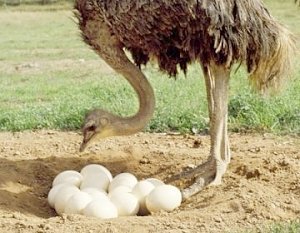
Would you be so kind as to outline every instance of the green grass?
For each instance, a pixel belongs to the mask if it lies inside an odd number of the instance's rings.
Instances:
[[[68,130],[79,129],[85,112],[92,108],[101,107],[121,115],[133,114],[137,110],[138,104],[134,92],[123,78],[113,72],[81,41],[77,27],[70,10],[56,11],[58,9],[65,9],[70,8],[70,4],[57,4],[49,6],[32,6],[0,7],[0,131],[15,131],[45,128]],[[285,90],[277,96],[264,98],[253,92],[249,87],[245,72],[242,68],[232,77],[230,90],[229,119],[230,131],[247,131],[300,134],[300,55],[295,58],[297,64],[293,79]],[[155,89],[157,106],[154,117],[146,130],[153,132],[158,132],[172,130],[184,132],[189,132],[193,129],[202,132],[208,130],[208,122],[205,90],[202,75],[198,64],[194,64],[189,69],[187,79],[181,73],[176,81],[159,72],[156,66],[148,66],[144,71]],[[289,27],[300,38],[300,10],[293,6],[293,1],[266,0],[272,14]],[[274,224],[255,231],[265,233],[293,233],[300,232],[299,220],[288,224]]]
[[[299,233],[300,231],[300,219],[297,220],[283,223],[274,223],[269,225],[269,224],[265,226],[257,227],[257,229],[255,230],[241,231],[244,233]],[[237,232],[241,232],[239,229]]]
[[[5,8],[3,9],[7,8],[11,11],[46,11],[65,10],[70,10],[74,2],[74,0],[50,0],[46,1],[40,0],[0,0],[0,7]]]
[[[100,107],[122,115],[134,114],[138,105],[134,92],[124,79],[110,70],[82,41],[72,14],[69,10],[61,11],[55,11],[56,7],[60,9],[61,5],[41,6],[30,6],[26,5],[17,7],[0,7],[0,90],[0,130],[21,131],[19,130],[45,128],[69,130],[79,129],[85,112],[91,108]],[[229,112],[229,126],[231,131],[252,131],[282,133],[300,133],[300,69],[299,56],[295,58],[297,64],[293,79],[287,89],[277,96],[264,98],[254,93],[249,87],[245,72],[241,69],[233,76],[231,82]],[[191,132],[192,129],[202,132],[207,131],[208,123],[205,89],[201,72],[198,64],[194,64],[189,69],[187,79],[181,73],[176,81],[159,72],[155,65],[149,65],[144,70],[155,90],[157,104],[155,114],[146,130],[153,132],[170,131]],[[300,11],[290,3],[278,1],[266,1],[272,13],[281,21],[289,26],[296,35],[300,37]]]
[[[268,227],[269,232],[272,233],[299,233],[300,231],[300,222],[298,221],[294,221],[290,223],[276,224],[274,224]]]

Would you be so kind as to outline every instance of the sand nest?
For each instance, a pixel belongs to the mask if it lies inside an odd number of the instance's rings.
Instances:
[[[150,216],[124,217],[111,220],[102,220],[76,215],[69,215],[57,216],[54,210],[47,204],[47,197],[53,178],[61,171],[70,169],[79,170],[86,164],[98,163],[107,167],[114,175],[123,172],[130,172],[134,174],[140,179],[151,177],[163,179],[184,169],[190,168],[205,160],[209,152],[209,136],[202,136],[155,134],[140,134],[129,137],[121,137],[104,140],[98,144],[90,147],[83,155],[78,152],[81,136],[74,132],[38,131],[39,132],[7,133],[0,133],[0,226],[1,232],[62,232],[66,233],[81,232],[181,232],[239,232],[239,229],[258,228],[269,222],[277,222],[293,220],[300,217],[300,139],[293,137],[280,137],[269,135],[249,135],[231,134],[230,138],[233,157],[232,162],[221,186],[207,188],[202,192],[182,204],[180,208],[170,213],[161,212]],[[184,181],[175,183],[179,187],[184,187]]]

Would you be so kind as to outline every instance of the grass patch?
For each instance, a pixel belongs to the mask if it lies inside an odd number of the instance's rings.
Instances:
[[[269,232],[272,233],[296,233],[300,232],[300,222],[298,221],[293,221],[295,222],[279,224],[274,224],[269,227],[268,228]]]
[[[74,0],[46,0],[0,0],[0,9],[6,9],[12,11],[49,11],[66,10],[70,10],[74,4]]]
[[[287,222],[281,223],[277,223],[269,224],[265,226],[259,227],[255,230],[243,231],[241,232],[248,233],[299,233],[300,231],[300,219],[296,220],[295,220],[288,223]],[[240,232],[242,231],[238,231],[236,232]]]
[[[248,131],[257,131],[264,132],[269,131],[279,133],[300,133],[300,109],[298,108],[300,101],[300,97],[297,93],[300,87],[300,83],[299,80],[293,80],[285,91],[277,95],[264,97],[258,94],[253,92],[245,86],[241,86],[239,91],[231,96],[229,104],[229,115],[230,129],[234,131],[239,131],[243,130]]]
[[[0,39],[0,109],[0,130],[21,131],[19,130],[45,128],[70,130],[79,129],[85,112],[91,108],[100,107],[124,116],[134,114],[138,106],[137,100],[133,91],[126,81],[107,67],[82,41],[75,21],[70,10],[52,10],[56,4],[48,6],[34,6],[2,7],[0,11],[0,30],[2,35]],[[229,110],[229,126],[231,131],[255,131],[300,134],[300,68],[298,55],[296,70],[293,80],[285,91],[276,96],[264,98],[251,91],[248,85],[246,74],[242,69],[233,75],[231,82]],[[208,121],[205,90],[202,75],[198,64],[192,64],[189,69],[187,79],[181,73],[176,81],[159,72],[155,65],[150,65],[143,69],[155,89],[157,106],[154,117],[151,121],[146,130],[153,132],[171,131],[189,132],[194,131],[205,132],[208,128]],[[265,1],[270,6],[271,12],[291,29],[296,35],[300,36],[300,30],[298,26],[300,22],[299,10],[290,3],[279,1]]]

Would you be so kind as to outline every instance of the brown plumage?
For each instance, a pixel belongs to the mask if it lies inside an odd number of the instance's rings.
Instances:
[[[211,156],[206,167],[216,167],[209,179],[204,179],[205,184],[211,182],[220,183],[220,178],[225,171],[230,159],[230,153],[227,136],[227,93],[230,70],[234,64],[245,64],[250,75],[250,80],[256,88],[263,91],[270,87],[281,86],[282,81],[286,79],[291,68],[291,61],[294,48],[294,39],[290,32],[281,25],[273,18],[260,0],[127,0],[77,0],[75,6],[80,28],[84,39],[109,65],[126,78],[137,92],[140,102],[140,110],[136,115],[130,118],[114,120],[114,130],[110,130],[108,136],[126,134],[126,130],[133,133],[142,128],[150,119],[154,110],[154,101],[153,90],[146,81],[144,75],[133,67],[124,54],[123,49],[129,50],[137,67],[147,64],[150,59],[154,59],[158,62],[160,69],[172,76],[176,76],[180,67],[185,73],[190,62],[199,62],[202,66],[206,83],[209,112],[211,123],[211,139],[212,145]],[[103,112],[93,111],[86,119],[102,117]],[[186,197],[200,190],[194,186],[185,193]],[[129,130],[129,125],[133,125],[133,121],[142,123],[134,130]],[[204,167],[200,167],[190,174],[194,174]],[[199,178],[197,186],[204,186]],[[86,120],[85,125],[90,125],[92,120]],[[89,131],[88,127],[84,127],[84,132]],[[115,115],[110,118],[116,119]]]
[[[135,62],[139,66],[147,63],[150,57],[156,58],[160,68],[173,77],[177,74],[178,66],[185,72],[190,61],[199,61],[205,65],[213,60],[219,65],[223,65],[230,68],[234,63],[245,63],[251,78],[259,89],[278,84],[285,76],[286,71],[290,70],[290,53],[293,48],[290,33],[274,20],[260,0],[229,0],[225,1],[219,0],[164,0],[160,1],[146,0],[131,1],[133,0],[90,1],[77,1],[76,7],[81,13],[79,18],[81,26],[90,14],[79,4],[89,4],[93,9],[98,8],[99,17],[103,17],[111,32],[116,36],[123,46],[131,52]]]

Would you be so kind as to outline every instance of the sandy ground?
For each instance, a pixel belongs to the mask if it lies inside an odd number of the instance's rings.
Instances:
[[[38,132],[6,133],[0,133],[0,232],[36,232],[62,232],[67,233],[80,232],[135,233],[152,232],[241,232],[240,229],[259,229],[270,222],[287,222],[300,217],[300,139],[289,136],[281,137],[270,135],[248,135],[234,134],[230,135],[233,158],[228,171],[221,186],[207,188],[203,191],[182,204],[180,208],[171,213],[160,213],[150,216],[124,217],[112,220],[102,220],[73,215],[58,216],[47,204],[47,194],[51,186],[51,182],[56,174],[64,170],[71,169],[79,170],[85,165],[91,163],[99,163],[109,168],[114,175],[123,172],[131,172],[139,178],[155,177],[163,179],[184,169],[203,162],[209,153],[209,136],[202,136],[155,134],[140,134],[129,137],[107,139],[96,145],[91,146],[85,153],[78,153],[81,136],[75,132],[39,131]]]

